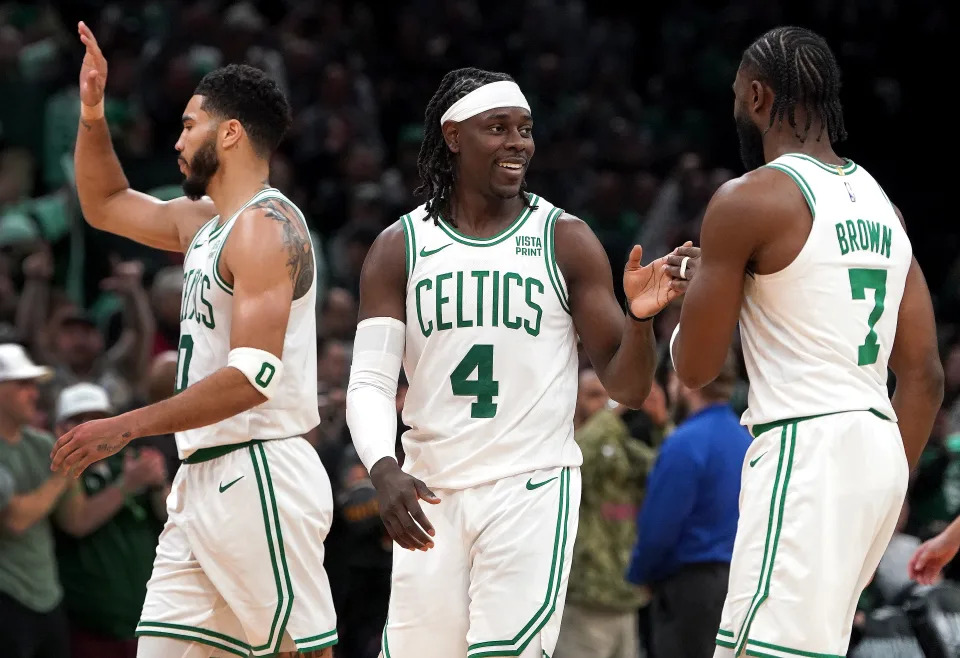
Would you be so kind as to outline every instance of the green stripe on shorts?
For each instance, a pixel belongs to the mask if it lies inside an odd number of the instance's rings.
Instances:
[[[336,629],[324,633],[313,636],[298,639],[294,639],[294,643],[297,649],[298,653],[305,653],[309,651],[316,651],[334,645],[338,642],[338,637]]]
[[[510,640],[502,640],[476,643],[468,647],[467,658],[488,658],[506,656],[519,656],[554,613],[561,583],[566,544],[568,532],[570,476],[569,468],[564,468],[561,474],[560,496],[550,576],[543,604],[520,631]],[[389,653],[385,653],[385,658],[390,658]]]
[[[265,453],[262,444],[249,445],[249,448],[260,496],[263,517],[272,567],[277,589],[278,600],[267,643],[251,648],[255,656],[272,654],[279,651],[279,646],[288,621],[294,597],[284,551],[282,535],[273,487]]]
[[[136,637],[144,636],[167,637],[193,643],[198,643],[213,647],[240,656],[249,656],[250,646],[245,642],[221,633],[198,627],[162,622],[140,621],[135,632]]]
[[[734,649],[735,655],[739,655],[743,650],[747,640],[750,628],[759,608],[769,595],[770,587],[783,520],[786,496],[792,469],[796,437],[797,423],[782,427],[780,451],[777,471],[772,493],[760,576],[757,588],[742,625]]]

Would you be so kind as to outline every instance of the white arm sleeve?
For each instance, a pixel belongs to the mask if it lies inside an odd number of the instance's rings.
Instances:
[[[396,319],[387,317],[377,317],[364,320],[358,324],[353,351],[353,358],[346,398],[346,418],[353,442],[360,459],[369,472],[378,461],[385,457],[395,458],[395,446],[397,426],[396,405],[396,395],[405,339],[405,324]]]

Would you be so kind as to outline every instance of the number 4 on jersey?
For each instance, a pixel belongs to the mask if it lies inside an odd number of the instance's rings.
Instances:
[[[866,290],[871,289],[875,290],[874,301],[874,306],[868,318],[869,331],[864,342],[858,349],[858,366],[876,364],[879,352],[878,338],[875,327],[883,312],[886,289],[887,271],[882,269],[868,269],[850,268],[849,277],[853,300],[866,300]]]
[[[476,401],[471,404],[471,418],[491,418],[496,415],[497,405],[492,399],[499,394],[499,382],[493,379],[493,346],[488,344],[477,344],[470,349],[451,374],[450,378],[453,395],[475,397]],[[476,379],[468,379],[476,369],[477,375]]]

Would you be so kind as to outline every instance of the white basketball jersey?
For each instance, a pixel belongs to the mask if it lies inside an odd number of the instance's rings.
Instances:
[[[252,439],[267,440],[302,435],[320,423],[317,402],[315,303],[316,287],[315,280],[306,295],[292,302],[282,353],[283,373],[278,389],[271,399],[245,412],[211,425],[176,433],[179,456],[184,459],[198,449],[245,442]],[[233,295],[232,285],[223,279],[218,268],[223,247],[240,213],[253,203],[271,198],[282,199],[297,210],[297,216],[307,225],[299,209],[275,189],[269,188],[256,194],[222,225],[215,216],[198,231],[185,255],[184,266],[184,283],[181,307],[181,327],[176,390],[180,391],[226,366],[229,352]]]
[[[912,255],[911,243],[885,193],[871,175],[849,160],[844,166],[830,166],[803,154],[787,154],[766,165],[791,177],[807,200],[813,219],[810,235],[795,260],[783,270],[769,275],[747,276],[739,327],[750,384],[748,406],[741,422],[748,426],[787,419],[842,411],[871,409],[892,420],[896,420],[887,389],[887,366],[896,331],[899,308]]]
[[[442,220],[427,219],[424,206],[401,218],[406,238],[407,273],[406,332],[404,367],[409,383],[402,418],[411,429],[404,434],[405,470],[433,487],[459,489],[542,468],[580,465],[583,459],[573,437],[573,418],[576,400],[578,363],[575,333],[564,282],[553,253],[553,230],[562,210],[535,195],[528,195],[530,204],[509,227],[490,239],[465,236]]]

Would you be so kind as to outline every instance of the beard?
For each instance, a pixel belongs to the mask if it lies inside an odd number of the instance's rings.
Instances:
[[[758,168],[766,164],[762,140],[763,136],[759,128],[747,118],[735,117],[736,130],[738,136],[741,160],[747,172]]]
[[[210,181],[218,170],[220,164],[216,149],[214,140],[210,139],[198,148],[188,165],[190,171],[181,186],[188,198],[194,201],[198,200],[205,195]]]

